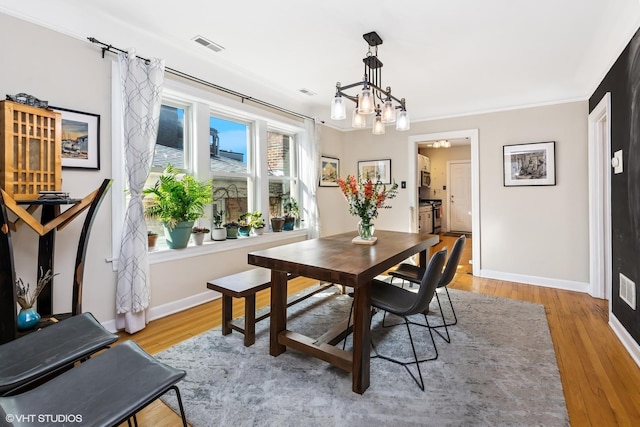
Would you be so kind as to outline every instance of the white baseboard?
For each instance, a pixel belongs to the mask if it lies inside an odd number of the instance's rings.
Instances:
[[[589,283],[542,277],[517,274],[481,269],[480,272],[480,277],[513,282],[549,287],[559,289],[589,293],[591,288]]]
[[[218,292],[209,290],[180,300],[175,301],[155,307],[150,307],[148,314],[148,320],[151,321],[194,307],[213,300],[219,299],[222,295]],[[101,323],[105,328],[111,332],[116,332],[116,321],[114,319]]]
[[[625,348],[638,366],[640,367],[640,346],[634,339],[627,331],[617,318],[610,312],[609,320],[609,324],[612,329]]]

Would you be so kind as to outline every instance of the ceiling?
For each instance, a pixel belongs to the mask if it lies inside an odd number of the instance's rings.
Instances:
[[[377,56],[383,63],[383,86],[391,86],[394,96],[405,98],[412,121],[582,99],[588,98],[640,25],[640,0],[546,0],[530,1],[506,0],[398,0],[391,2],[328,0],[309,2],[298,0],[279,0],[275,2],[260,0],[229,1],[191,0],[182,2],[161,0],[56,0],[0,0],[0,11],[53,29],[83,40],[90,36],[121,49],[135,48],[139,56],[164,58],[167,66],[267,102],[313,117],[339,128],[349,128],[348,121],[334,122],[329,119],[329,106],[338,80],[344,85],[361,80],[363,71],[362,61],[369,47],[361,35],[374,30],[384,39]],[[197,35],[222,45],[225,49],[217,53],[194,42]],[[301,93],[300,88],[317,94],[312,96]],[[96,61],[101,59],[96,46]]]

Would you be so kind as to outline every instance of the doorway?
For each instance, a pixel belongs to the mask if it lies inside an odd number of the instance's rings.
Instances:
[[[417,159],[420,143],[426,141],[430,141],[467,138],[470,142],[471,154],[471,217],[472,225],[471,230],[473,234],[472,242],[472,268],[474,276],[480,277],[481,265],[481,251],[480,253],[481,242],[479,184],[479,134],[478,129],[470,129],[457,131],[415,135],[409,137],[408,157],[409,173],[409,179],[407,183],[408,194],[412,194],[409,200],[409,207],[414,213],[416,223],[417,215],[417,206],[419,205],[418,194],[418,176]]]
[[[590,246],[589,250],[591,295],[596,298],[602,298],[611,301],[612,285],[612,249],[611,226],[611,191],[610,168],[611,150],[610,146],[611,136],[610,127],[611,95],[608,91],[589,115],[589,204],[590,230]],[[608,309],[611,315],[611,303]]]

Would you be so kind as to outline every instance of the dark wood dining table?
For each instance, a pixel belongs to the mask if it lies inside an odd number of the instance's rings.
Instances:
[[[279,356],[289,347],[321,359],[352,373],[352,390],[362,395],[370,385],[370,346],[371,280],[395,265],[418,253],[421,266],[426,265],[428,248],[439,243],[439,236],[425,233],[413,233],[376,230],[377,243],[373,245],[364,245],[351,243],[357,233],[351,232],[298,242],[248,253],[249,264],[271,269],[271,296],[270,355]],[[287,329],[287,273],[351,287],[354,291],[353,330],[353,346],[350,352],[334,346],[345,336],[347,318],[319,338],[312,338]]]

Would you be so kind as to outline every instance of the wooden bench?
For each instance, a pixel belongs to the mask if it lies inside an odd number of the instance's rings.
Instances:
[[[222,335],[228,335],[234,330],[244,334],[244,346],[251,346],[255,341],[255,323],[270,317],[270,310],[266,308],[256,313],[256,292],[270,288],[271,282],[271,270],[262,268],[256,268],[235,274],[208,281],[207,288],[222,293]],[[288,302],[288,307],[306,299],[315,294],[330,288],[333,284],[326,283],[313,286],[291,297]],[[232,310],[233,302],[232,298],[245,298],[244,322],[235,321],[232,318]],[[296,277],[289,274],[288,279]]]

